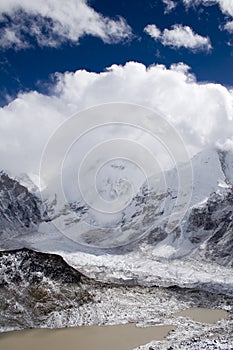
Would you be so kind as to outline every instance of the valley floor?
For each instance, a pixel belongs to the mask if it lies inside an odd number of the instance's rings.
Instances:
[[[174,325],[174,331],[170,332],[166,340],[160,341],[153,341],[149,344],[140,347],[141,350],[156,349],[166,350],[177,349],[222,349],[229,350],[233,348],[233,299],[229,296],[191,289],[174,287],[167,288],[155,287],[130,286],[117,284],[97,282],[84,276],[67,265],[60,256],[39,253],[27,250],[22,250],[15,252],[5,252],[0,253],[1,266],[0,325],[2,332],[15,329],[40,328],[58,328],[91,325],[110,325],[130,323],[135,323],[139,326]],[[196,322],[186,317],[177,317],[176,313],[184,309],[200,307],[227,310],[229,313],[228,317],[213,324]]]

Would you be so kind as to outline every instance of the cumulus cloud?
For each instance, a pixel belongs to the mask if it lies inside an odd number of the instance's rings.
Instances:
[[[28,44],[27,39],[30,37],[35,39],[39,45],[56,47],[66,40],[77,44],[82,36],[87,35],[91,35],[99,38],[108,43],[113,43],[128,39],[132,36],[131,28],[123,18],[119,17],[115,19],[108,18],[97,12],[87,4],[87,0],[71,0],[67,1],[57,0],[36,0],[38,1],[24,0],[20,1],[16,0],[2,0],[0,3],[0,19],[2,26],[0,33],[0,46],[4,49],[11,47],[18,49],[24,48]]]
[[[123,66],[115,65],[100,73],[88,72],[84,70],[79,70],[73,73],[56,74],[56,83],[51,88],[51,94],[47,96],[34,91],[22,93],[13,101],[6,106],[0,109],[0,152],[1,168],[9,170],[15,174],[26,172],[38,174],[40,160],[44,147],[53,133],[59,125],[76,112],[95,105],[111,102],[122,102],[139,104],[149,108],[161,110],[168,122],[172,124],[184,139],[186,145],[190,151],[196,151],[208,146],[212,146],[217,142],[223,143],[226,139],[232,137],[233,99],[233,93],[222,85],[210,83],[201,84],[196,81],[194,75],[190,73],[188,66],[182,63],[173,65],[168,69],[163,65],[155,65],[148,68],[138,62],[130,62]]]
[[[163,33],[162,41],[163,45],[171,46],[177,48],[184,47],[188,49],[195,50],[210,50],[212,46],[211,45],[210,40],[208,37],[204,37],[193,32],[193,31],[189,26],[175,25],[174,25],[171,30],[165,29]]]
[[[160,38],[161,36],[161,32],[160,30],[156,25],[152,24],[151,25],[147,25],[144,29],[144,32],[151,36],[152,38],[156,40]]]
[[[169,13],[170,12],[175,8],[177,4],[172,0],[163,0],[164,5],[166,6],[165,9],[165,13]]]
[[[198,34],[194,33],[192,29],[188,26],[184,26],[177,24],[173,25],[171,29],[164,29],[163,33],[155,26],[157,25],[147,25],[144,30],[148,34],[155,40],[160,40],[164,46],[169,46],[173,48],[178,49],[182,47],[189,49],[193,51],[208,51],[212,48],[210,40],[208,37],[204,37]]]

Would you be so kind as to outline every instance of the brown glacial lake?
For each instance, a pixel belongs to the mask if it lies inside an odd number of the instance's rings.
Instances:
[[[153,340],[161,340],[165,338],[170,330],[174,329],[174,326],[160,326],[141,328],[137,327],[133,324],[125,324],[127,325],[107,326],[96,326],[78,327],[52,330],[44,329],[40,329],[9,332],[0,335],[0,349],[5,350],[49,350],[53,349],[60,350],[87,350],[91,349],[100,350],[130,350],[144,344],[148,343]]]
[[[0,349],[5,350],[49,350],[53,349],[60,350],[87,350],[91,349],[100,350],[131,350],[141,345],[148,343],[153,340],[163,340],[171,330],[175,329],[175,326],[167,325],[141,328],[137,327],[133,324],[127,324],[125,325],[103,326],[96,326],[78,327],[59,329],[40,329],[17,331],[4,333],[0,335]],[[205,323],[216,323],[219,319],[227,318],[228,312],[218,309],[192,308],[173,314],[176,317],[182,316],[191,318],[195,321]]]
[[[224,310],[220,309],[216,309],[198,308],[190,308],[174,314],[172,314],[176,317],[182,316],[184,317],[188,317],[192,319],[197,322],[213,324],[222,319],[226,319],[228,315],[228,312]]]

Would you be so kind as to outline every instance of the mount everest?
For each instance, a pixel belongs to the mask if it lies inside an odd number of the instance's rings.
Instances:
[[[44,203],[26,175],[14,179],[2,171],[0,179],[1,250],[19,249],[24,247],[44,252],[60,254],[66,262],[88,276],[104,281],[117,282],[121,281],[133,284],[166,286],[175,285],[189,287],[196,287],[231,294],[233,283],[232,271],[233,261],[233,235],[232,231],[233,197],[233,152],[216,149],[208,149],[196,155],[191,162],[193,172],[192,195],[189,207],[178,227],[170,233],[166,229],[167,219],[176,205],[178,176],[175,168],[165,173],[167,186],[165,193],[158,185],[148,189],[147,185],[142,185],[127,207],[118,214],[113,223],[99,227],[89,207],[81,201],[71,202],[61,207],[54,192]],[[127,172],[124,164],[114,164],[118,176],[109,177],[102,187],[105,197],[123,193],[123,197],[128,189],[121,177],[121,172]],[[89,222],[93,223],[91,231],[87,230]],[[30,184],[30,192],[25,186],[26,182]],[[181,190],[181,196],[187,196],[186,192]],[[128,168],[128,177],[132,176]]]

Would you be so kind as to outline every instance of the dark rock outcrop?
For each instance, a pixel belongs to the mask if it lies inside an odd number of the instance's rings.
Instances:
[[[92,302],[92,296],[88,286],[92,283],[87,278],[71,267],[58,255],[41,253],[27,249],[22,249],[16,251],[0,252],[0,317],[0,328],[6,329],[7,327],[22,328],[39,327],[49,317],[55,313],[61,313],[72,308],[78,308],[85,303]]]
[[[31,227],[37,225],[42,219],[42,206],[40,200],[33,194],[29,192],[27,188],[23,186],[17,181],[11,178],[4,172],[0,172],[0,232],[6,228],[7,230],[22,229],[26,230]]]
[[[187,228],[187,232],[190,233],[190,239],[192,243],[200,243],[204,242],[204,246],[200,248],[201,255],[210,260],[226,266],[233,267],[233,189],[230,189],[224,193],[213,193],[207,201],[206,204],[201,207],[192,209],[189,219],[189,223]]]

